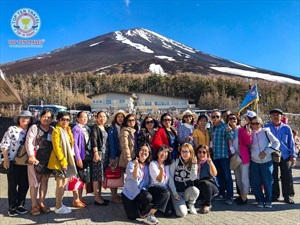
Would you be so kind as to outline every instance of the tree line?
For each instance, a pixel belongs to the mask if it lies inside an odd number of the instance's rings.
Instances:
[[[28,104],[38,104],[42,101],[46,104],[55,104],[67,106],[70,109],[88,109],[92,100],[86,96],[98,93],[110,91],[123,92],[143,92],[161,95],[182,97],[192,99],[198,108],[203,109],[212,109],[216,108],[223,109],[230,109],[236,112],[248,92],[250,83],[244,78],[235,76],[213,75],[189,74],[190,73],[164,76],[149,74],[117,74],[113,75],[97,74],[87,72],[79,73],[68,73],[57,72],[53,74],[36,75],[38,74],[22,75],[14,75],[9,77],[11,83],[18,91],[23,103],[23,108],[27,108]],[[257,83],[260,98],[259,105],[259,111],[263,113],[268,113],[269,109],[277,107],[286,112],[295,113],[299,113],[300,99],[300,86],[293,84],[285,84],[265,81],[263,80],[252,80],[252,84]]]

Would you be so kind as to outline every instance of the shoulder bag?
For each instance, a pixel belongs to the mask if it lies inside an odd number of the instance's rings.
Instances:
[[[123,187],[124,183],[124,174],[120,167],[113,167],[109,166],[105,171],[103,185],[104,189],[109,188],[114,188]]]
[[[269,148],[271,148],[275,151],[271,153],[273,162],[280,163],[281,159],[281,151],[277,149],[275,149],[271,147]],[[270,143],[270,140],[267,134],[267,131],[265,131],[265,134],[267,138],[269,143]]]
[[[19,165],[28,165],[28,160],[29,158],[26,150],[25,145],[21,145],[19,149],[15,158],[14,159],[14,164]]]

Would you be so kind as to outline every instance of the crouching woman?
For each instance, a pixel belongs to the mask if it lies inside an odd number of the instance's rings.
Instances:
[[[186,204],[187,203],[190,210],[190,214],[197,214],[197,212],[194,205],[199,195],[199,191],[197,187],[193,186],[193,182],[197,177],[197,160],[194,154],[194,150],[191,144],[187,143],[183,143],[180,148],[180,157],[173,162],[170,167],[170,173],[169,186],[171,190],[173,196],[171,197],[174,208],[177,216],[182,217],[186,216],[188,210]]]
[[[122,202],[128,219],[133,220],[140,217],[144,217],[147,212],[147,207],[148,209],[152,200],[152,195],[148,192],[149,178],[149,165],[151,160],[150,147],[148,144],[142,144],[139,150],[136,154],[135,159],[131,161],[127,164],[126,171],[126,177],[123,189],[122,196]]]

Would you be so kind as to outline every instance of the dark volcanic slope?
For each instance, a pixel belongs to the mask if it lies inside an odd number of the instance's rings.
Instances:
[[[247,71],[259,73],[260,78],[268,80],[269,75],[275,76],[278,81],[281,77],[290,78],[294,80],[300,80],[294,77],[276,72],[253,67],[234,62],[229,60],[213,56],[202,52],[160,35],[154,32],[140,28],[135,29],[118,31],[99,36],[89,40],[55,50],[46,54],[38,55],[38,56],[4,64],[0,66],[2,70],[7,76],[15,74],[45,74],[43,73],[51,74],[56,71],[66,73],[91,71],[97,73],[113,74],[116,73],[145,73],[151,71],[150,65],[155,64],[163,69],[164,73],[173,74],[180,72],[188,72],[206,74],[225,72],[229,75],[239,75],[240,71],[244,72]],[[229,72],[233,69],[237,69],[233,72]],[[250,75],[241,75],[251,77]],[[228,72],[228,68],[232,69]]]

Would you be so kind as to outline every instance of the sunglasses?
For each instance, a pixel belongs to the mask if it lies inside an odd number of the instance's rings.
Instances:
[[[184,118],[192,118],[192,115],[186,115],[188,116],[184,116]]]
[[[171,122],[173,120],[169,119],[163,119],[163,122]]]
[[[136,120],[134,119],[129,119],[128,122],[134,122]]]
[[[229,120],[237,120],[237,118],[233,117],[229,118],[227,119]]]
[[[261,123],[256,122],[258,123],[251,123],[251,125],[259,125]]]
[[[187,154],[191,152],[188,151],[181,151],[182,154]]]
[[[70,122],[70,119],[62,118],[61,117],[60,121],[65,122]]]
[[[145,124],[154,124],[154,120],[150,120],[152,121],[146,121]]]
[[[211,116],[212,119],[216,119],[215,118],[219,119],[221,117],[217,115],[215,116]]]
[[[206,154],[208,152],[206,151],[197,151],[197,154]]]

